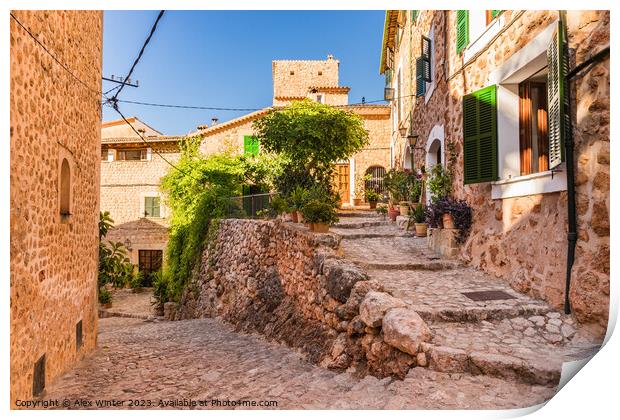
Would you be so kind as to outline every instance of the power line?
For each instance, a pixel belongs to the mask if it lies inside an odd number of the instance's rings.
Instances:
[[[118,99],[115,101],[119,102],[138,105],[169,108],[188,109],[208,110],[225,111],[234,111],[251,112],[258,111],[270,107],[268,106],[261,108],[232,108],[208,106],[190,105],[167,104],[137,101],[125,100]],[[344,105],[332,105],[333,107],[340,108],[344,108],[352,106],[363,105],[385,102],[390,102],[385,99],[376,99],[378,100],[367,101]],[[394,100],[416,96],[414,93],[410,95],[404,95],[400,97],[395,97]],[[281,109],[285,111],[285,108]]]
[[[167,159],[159,152],[156,149],[150,142],[146,140],[138,130],[132,125],[118,108],[119,107],[115,104],[110,107],[115,110],[119,114],[126,124],[130,126],[130,127],[139,137],[145,144],[151,147],[152,151],[159,155],[161,159],[167,163],[168,165],[177,170],[183,174],[189,176],[199,182],[203,182],[201,180],[195,177],[191,174],[184,171],[177,166],[172,163]]]
[[[142,47],[129,72],[125,77],[119,89],[115,94],[112,99],[113,102],[116,101],[117,97],[123,89],[124,87],[141,58],[155,31],[159,22],[165,11],[161,10],[158,15],[153,25],[149,34]]]
[[[10,15],[20,27],[24,29],[33,40],[55,61],[67,72],[76,80],[85,87],[91,91],[98,94],[102,91],[93,89],[89,86],[83,81],[66,65],[62,62],[53,54],[50,51],[25,25],[21,23],[17,17],[11,12]]]

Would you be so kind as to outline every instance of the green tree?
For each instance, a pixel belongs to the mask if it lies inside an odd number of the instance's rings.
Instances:
[[[332,175],[334,162],[348,158],[368,144],[369,140],[368,132],[364,127],[362,118],[354,113],[306,99],[301,101],[296,101],[284,109],[274,109],[258,119],[254,123],[255,134],[264,150],[282,155],[288,163],[288,168],[302,174],[313,177],[319,184],[328,185]]]

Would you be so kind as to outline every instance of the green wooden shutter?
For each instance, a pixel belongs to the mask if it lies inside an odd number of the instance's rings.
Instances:
[[[553,169],[559,165],[564,161],[564,141],[566,133],[570,123],[568,109],[565,79],[566,74],[568,70],[568,58],[565,47],[563,36],[563,29],[560,21],[554,35],[547,49],[548,73],[547,91],[548,103],[548,131],[549,153],[549,169]]]
[[[432,82],[431,71],[431,40],[423,35],[421,38],[421,50],[422,54],[421,56],[423,60],[423,77],[425,82]]]
[[[456,46],[457,54],[461,52],[469,43],[469,21],[468,10],[457,10]]]
[[[411,13],[411,23],[414,24],[417,18],[419,11],[420,10],[412,10]]]
[[[426,92],[426,83],[424,79],[424,66],[425,66],[423,57],[418,57],[416,60],[416,97],[424,96]]]
[[[496,86],[492,85],[463,97],[464,178],[464,183],[469,184],[492,181],[496,180],[498,171],[497,146],[497,120],[496,97]]]
[[[503,10],[492,10],[491,13],[493,19],[497,17],[502,11]]]
[[[259,144],[258,139],[257,139],[253,136],[244,136],[244,156],[257,156],[259,152]]]

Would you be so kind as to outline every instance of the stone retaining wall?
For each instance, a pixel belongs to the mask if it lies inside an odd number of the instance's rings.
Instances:
[[[338,256],[339,236],[331,234],[312,234],[299,225],[284,222],[228,219],[218,222],[216,235],[204,252],[199,273],[190,283],[179,305],[166,304],[165,317],[169,319],[220,317],[244,331],[256,332],[300,350],[314,363],[334,369],[356,368],[358,372],[378,375],[403,377],[412,366],[427,366],[427,355],[421,351],[422,343],[430,338],[430,332],[422,319],[403,302],[381,291],[381,286],[370,280],[362,269]]]

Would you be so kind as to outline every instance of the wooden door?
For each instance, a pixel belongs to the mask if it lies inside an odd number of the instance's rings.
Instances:
[[[335,169],[332,180],[334,188],[340,195],[342,203],[350,203],[350,180],[349,163],[346,164],[336,164]]]

